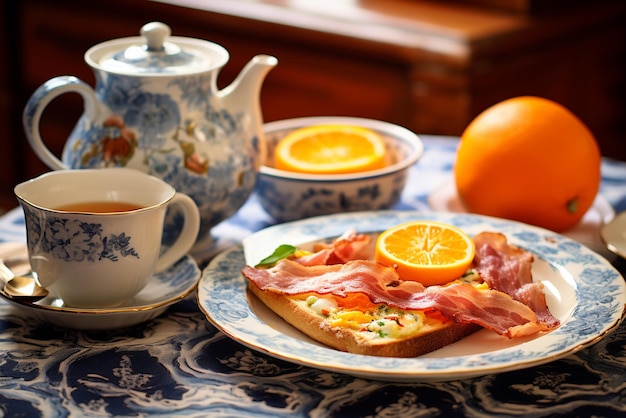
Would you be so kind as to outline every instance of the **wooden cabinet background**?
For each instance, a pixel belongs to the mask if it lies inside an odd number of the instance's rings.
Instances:
[[[75,75],[92,85],[95,77],[82,59],[86,49],[100,42],[115,38],[138,35],[140,26],[155,19],[170,24],[174,35],[197,37],[217,42],[228,49],[232,58],[220,74],[220,86],[228,84],[252,56],[261,53],[276,55],[280,64],[269,73],[262,91],[262,105],[265,121],[312,115],[345,115],[369,117],[397,123],[423,134],[459,135],[470,120],[485,108],[507,97],[530,94],[547,97],[566,105],[592,128],[605,155],[626,160],[626,25],[626,1],[582,1],[543,13],[504,11],[455,1],[377,0],[346,2],[350,9],[338,10],[339,1],[321,8],[322,2],[300,2],[284,0],[194,0],[160,1],[136,0],[64,1],[26,0],[2,4],[4,35],[0,47],[4,65],[0,66],[0,126],[3,151],[0,155],[0,209],[15,206],[12,189],[16,183],[48,170],[30,149],[23,134],[20,115],[28,98],[40,84],[57,75]],[[67,95],[54,101],[45,113],[41,132],[49,147],[58,155],[83,108],[78,95]]]

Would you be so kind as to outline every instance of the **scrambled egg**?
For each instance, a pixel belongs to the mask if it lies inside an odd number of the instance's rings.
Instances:
[[[364,312],[344,309],[339,307],[334,299],[330,297],[309,296],[306,300],[308,306],[317,314],[327,318],[331,326],[346,328],[362,332],[366,338],[402,338],[416,333],[429,319],[420,311],[403,311],[380,304],[377,308]]]
[[[391,338],[395,339],[409,336],[417,332],[425,325],[441,323],[438,319],[429,318],[421,311],[405,311],[387,306],[380,305],[366,312],[355,310],[350,310],[339,307],[335,299],[331,297],[324,297],[311,295],[306,298],[307,306],[317,314],[326,317],[332,327],[342,327],[362,332],[364,337],[373,339],[382,338]],[[463,276],[457,280],[474,286],[478,289],[488,289],[487,284],[483,283],[476,271],[470,270]]]

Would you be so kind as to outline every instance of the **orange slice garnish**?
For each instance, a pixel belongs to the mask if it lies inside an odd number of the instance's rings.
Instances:
[[[432,221],[421,220],[402,224],[387,230],[380,234],[376,243],[375,257],[376,261],[384,265],[396,268],[401,279],[417,281],[427,286],[444,284],[461,277],[468,269],[473,261],[475,249],[473,240],[461,230],[451,225]]]

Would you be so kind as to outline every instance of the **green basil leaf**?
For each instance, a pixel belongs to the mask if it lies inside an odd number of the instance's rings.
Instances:
[[[279,261],[288,257],[296,252],[297,248],[295,246],[284,244],[276,248],[272,254],[259,262],[255,267],[258,268],[268,268],[272,267]]]

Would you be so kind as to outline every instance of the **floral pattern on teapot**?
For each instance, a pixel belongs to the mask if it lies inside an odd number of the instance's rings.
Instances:
[[[183,121],[178,103],[168,94],[158,94],[141,91],[141,82],[134,81],[133,86],[124,86],[126,79],[114,77],[102,90],[103,102],[109,105],[112,114],[99,125],[81,129],[82,138],[75,143],[74,149],[65,151],[64,159],[71,168],[91,168],[121,166],[126,166],[137,156],[137,161],[153,174],[163,173],[163,162],[170,166],[174,160],[177,165],[195,174],[204,175],[209,171],[210,159],[206,152],[202,152],[197,145],[215,142],[241,133],[241,115],[234,115],[224,110],[216,111],[208,102],[208,92],[203,96],[198,94],[201,90],[194,86],[181,86],[181,100],[187,107],[199,114],[200,118],[187,117]],[[260,151],[255,137],[252,150],[255,154]],[[136,92],[130,95],[123,93],[124,89]],[[125,101],[129,104],[115,105]]]

